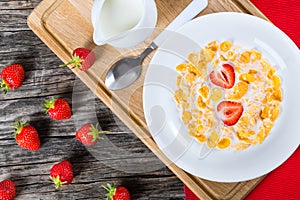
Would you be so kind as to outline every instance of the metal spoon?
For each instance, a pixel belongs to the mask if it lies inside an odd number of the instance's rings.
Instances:
[[[111,90],[117,90],[122,89],[127,87],[137,80],[141,72],[141,64],[145,57],[151,53],[154,50],[160,46],[165,39],[169,36],[171,32],[175,30],[190,20],[194,17],[205,8],[208,4],[208,0],[193,0],[166,28],[163,32],[158,35],[154,40],[138,57],[130,58],[124,58],[118,61],[111,66],[110,70],[106,73],[105,85]]]

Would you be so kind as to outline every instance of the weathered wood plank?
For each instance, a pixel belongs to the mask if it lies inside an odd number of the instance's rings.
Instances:
[[[102,179],[100,173],[98,173],[98,180],[91,182],[85,182],[75,183],[58,191],[55,190],[53,186],[48,179],[48,175],[39,176],[39,175],[33,178],[40,179],[40,181],[33,184],[24,185],[18,194],[16,200],[21,199],[39,199],[43,200],[47,199],[72,199],[76,200],[83,199],[104,199],[105,190],[100,186],[108,183],[106,179]],[[110,179],[117,184],[122,184],[128,187],[132,195],[132,199],[146,200],[153,199],[162,199],[162,194],[165,194],[163,199],[171,199],[175,200],[184,199],[183,194],[182,184],[178,183],[174,177],[165,177],[161,178],[157,177],[119,177]],[[41,191],[40,193],[36,193],[33,187]],[[161,188],[158,183],[165,186]],[[167,188],[167,192],[165,191]],[[46,184],[44,183],[49,182]]]
[[[28,30],[29,31],[19,31],[15,32],[11,31],[4,31],[0,32],[0,39],[1,37],[0,44],[1,44],[0,53],[3,57],[4,55],[6,59],[1,59],[1,64],[10,61],[10,59],[15,58],[22,59],[22,58],[32,62],[31,58],[34,58],[34,61],[38,61],[41,62],[41,59],[46,59],[47,57],[53,61],[55,60],[58,61],[58,59],[55,59],[55,56],[50,49],[46,47],[42,41],[38,38],[36,36],[34,33]]]
[[[103,170],[107,170],[107,172],[102,172],[108,174],[112,173],[111,169],[117,171],[109,176],[119,176],[123,174],[135,174],[146,175],[149,173],[152,175],[172,175],[168,169],[154,156],[152,152],[148,152],[144,150],[145,148],[141,142],[132,140],[125,135],[117,136],[124,138],[123,142],[120,141],[115,134],[115,136],[106,138],[106,141],[100,141],[93,149],[85,147],[72,137],[66,138],[54,138],[48,139],[42,138],[42,145],[40,150],[34,152],[22,149],[12,140],[11,141],[7,141],[5,145],[1,144],[0,167],[2,173],[7,173],[7,169],[9,169],[32,166],[38,166],[47,163],[51,166],[54,163],[68,158],[73,163],[85,163],[87,169],[92,169],[94,165],[106,165],[101,167]],[[93,172],[91,172],[90,177],[85,179],[84,181],[93,180]],[[115,152],[106,152],[108,149],[116,148]],[[116,173],[120,173],[120,175],[116,174]]]
[[[55,191],[55,190],[49,179],[49,171],[53,163],[51,162],[45,163],[10,166],[8,175],[7,168],[0,168],[1,178],[11,178],[17,184],[18,198],[16,199],[36,198],[45,199],[50,199],[51,197],[67,199],[78,199],[80,198],[93,199],[94,196],[90,196],[86,191],[91,192],[99,198],[101,197],[104,191],[101,189],[100,185],[110,182],[122,183],[132,191],[133,199],[147,199],[148,196],[157,197],[161,197],[161,193],[166,193],[166,198],[178,195],[178,190],[182,190],[182,184],[176,180],[177,178],[173,176],[171,172],[165,167],[158,171],[139,174],[126,173],[113,168],[118,166],[104,164],[100,161],[96,161],[85,153],[79,152],[77,157],[71,157],[70,160],[73,163],[74,179],[71,185],[66,187],[61,191]],[[59,159],[62,157],[58,156],[56,157]],[[162,191],[164,190],[168,190],[168,192]],[[115,162],[111,161],[112,165]],[[180,196],[182,197],[182,192]]]
[[[1,41],[0,42],[0,56],[5,59],[0,59],[0,69],[5,66],[15,63],[21,63],[26,71],[23,86],[17,90],[6,94],[0,93],[0,101],[9,99],[26,98],[40,96],[44,96],[72,92],[75,76],[68,68],[60,67],[58,66],[63,63],[30,31],[22,31],[18,32],[0,32]]]
[[[27,16],[30,14],[31,10],[10,10],[2,9],[4,10],[0,10],[1,26],[0,32],[1,31],[16,31],[29,30],[29,29],[26,22]]]
[[[0,10],[4,10],[2,9],[9,10],[14,10],[19,9],[23,10],[28,9],[32,9],[37,6],[40,1],[34,0],[1,0],[0,3]]]
[[[45,112],[42,108],[44,97],[37,97],[33,98],[26,98],[15,100],[10,100],[2,101],[0,105],[0,139],[8,138],[7,137],[8,134],[12,134],[13,130],[10,126],[17,118],[23,121],[27,121],[31,124],[35,126],[42,136],[51,137],[61,137],[73,135],[76,128],[80,128],[85,123],[94,122],[94,120],[98,120],[98,124],[99,123],[103,130],[108,130],[112,132],[118,132],[122,133],[126,132],[130,132],[128,128],[98,99],[93,99],[90,101],[92,106],[84,106],[76,108],[79,103],[73,102],[73,114],[72,118],[68,120],[56,121],[50,118]],[[61,97],[65,99],[72,105],[71,97],[72,93],[66,93],[56,97]]]
[[[73,108],[76,107],[75,111],[80,113],[78,119],[84,118],[89,118],[91,112],[96,112],[99,122],[103,129],[113,131],[105,138],[112,143],[108,144],[100,141],[96,151],[90,149],[87,151],[85,147],[77,142],[74,136],[76,128],[74,124],[74,119],[63,121],[55,121],[49,118],[41,108],[44,97],[26,98],[22,98],[15,100],[11,100],[1,101],[0,110],[2,114],[0,117],[0,173],[3,176],[11,176],[18,186],[19,195],[17,199],[57,199],[61,198],[68,199],[94,199],[101,198],[103,192],[100,185],[109,182],[124,182],[129,185],[136,184],[131,190],[135,199],[162,198],[179,199],[183,199],[182,184],[133,133],[129,131],[127,127],[98,99],[95,96],[88,92],[86,87],[80,82],[76,81],[76,92],[73,96]],[[32,152],[21,149],[16,144],[12,135],[13,131],[10,125],[16,117],[22,119],[27,120],[39,130],[42,144],[41,150],[37,152]],[[53,189],[53,185],[49,182],[48,177],[49,170],[53,163],[57,162],[64,159],[71,159],[75,167],[75,172],[84,168],[86,171],[80,171],[79,176],[79,180],[75,178],[73,184],[62,191],[58,192]],[[124,157],[112,157],[110,156],[113,145],[127,153]],[[71,102],[72,97],[72,93],[65,93],[60,96]],[[141,170],[143,168],[143,174],[135,174],[127,173]],[[86,102],[91,102],[92,106],[79,106]],[[107,152],[108,154],[97,154],[97,152]],[[23,108],[18,112],[15,111],[20,108]],[[79,100],[76,96],[82,97]],[[36,171],[37,167],[41,172]]]

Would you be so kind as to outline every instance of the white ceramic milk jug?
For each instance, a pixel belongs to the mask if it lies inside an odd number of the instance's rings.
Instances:
[[[95,0],[92,9],[92,14],[91,18],[94,29],[93,38],[94,42],[98,45],[109,44],[116,47],[123,48],[127,48],[132,47],[142,42],[147,39],[154,29],[157,21],[157,10],[156,5],[154,0]]]

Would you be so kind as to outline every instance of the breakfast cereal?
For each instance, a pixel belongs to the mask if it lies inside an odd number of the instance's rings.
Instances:
[[[244,49],[237,45],[229,41],[218,42],[217,40],[209,43],[197,53],[191,53],[188,57],[188,62],[180,64],[175,68],[179,74],[177,78],[177,89],[174,95],[182,122],[187,126],[189,135],[195,138],[202,143],[206,143],[209,148],[243,150],[252,145],[260,144],[266,139],[281,111],[281,103],[283,98],[281,86],[281,80],[276,70],[262,55],[257,49]]]

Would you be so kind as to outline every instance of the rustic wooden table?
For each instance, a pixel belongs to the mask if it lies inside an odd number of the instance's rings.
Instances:
[[[18,62],[24,66],[26,73],[25,82],[21,88],[5,95],[0,93],[0,180],[11,178],[17,186],[17,199],[100,199],[104,199],[104,190],[100,185],[112,182],[128,187],[132,195],[132,199],[184,199],[183,186],[182,182],[150,152],[144,144],[121,122],[115,116],[101,101],[93,97],[91,103],[95,103],[95,111],[101,128],[112,132],[104,139],[111,144],[99,142],[97,152],[88,150],[75,139],[75,132],[78,125],[75,117],[65,121],[53,121],[42,110],[43,99],[55,96],[65,98],[72,106],[72,96],[75,82],[82,90],[86,90],[68,68],[59,67],[60,61],[51,51],[28,27],[26,23],[27,17],[42,0],[0,0],[0,69],[7,65]],[[39,133],[42,145],[39,151],[33,152],[22,149],[16,144],[13,135],[13,130],[10,126],[16,118],[26,120],[36,127]],[[49,170],[53,164],[68,158],[72,163],[75,176],[72,184],[57,191],[49,179]],[[126,152],[126,156],[113,156],[115,153]],[[112,145],[119,150],[111,154]],[[131,153],[136,156],[131,157]]]

